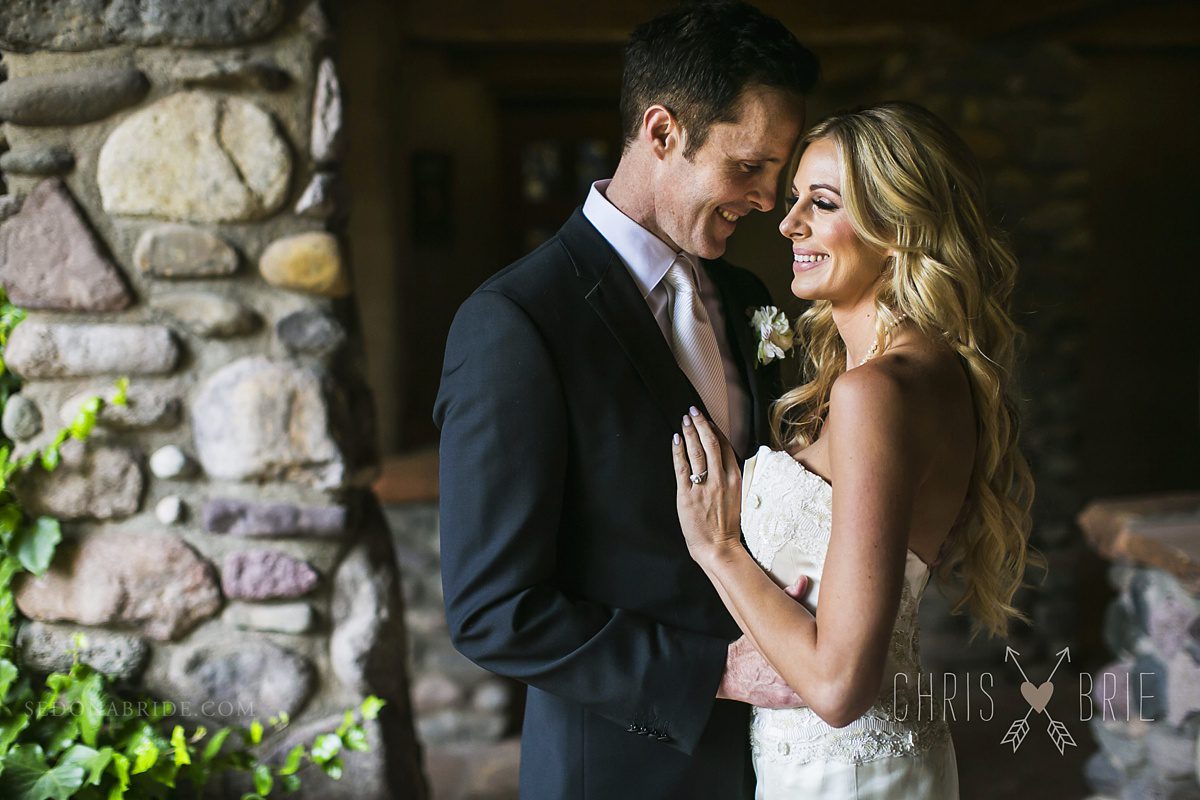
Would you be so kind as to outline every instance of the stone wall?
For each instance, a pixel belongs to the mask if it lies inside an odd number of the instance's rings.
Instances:
[[[1091,729],[1100,749],[1087,762],[1086,775],[1092,788],[1110,798],[1170,798],[1174,800],[1200,799],[1200,492],[1094,501],[1078,517],[1093,547],[1112,563],[1108,579],[1119,595],[1106,609],[1103,638],[1114,660],[1097,675],[1093,683]]]
[[[128,407],[105,407],[91,441],[64,447],[62,467],[18,487],[29,509],[65,520],[66,538],[49,574],[18,586],[20,658],[43,671],[62,666],[73,632],[87,629],[85,660],[128,683],[179,703],[186,725],[245,721],[287,711],[295,722],[270,748],[283,752],[298,738],[338,724],[341,709],[372,692],[390,701],[379,722],[368,729],[372,751],[347,758],[345,781],[306,776],[303,797],[424,797],[408,699],[403,599],[387,524],[369,488],[376,469],[372,410],[365,386],[337,173],[344,142],[333,35],[318,4],[272,0],[117,0],[7,0],[0,8],[0,189],[0,279],[13,301],[31,311],[5,349],[6,364],[26,382],[4,411],[3,429],[22,452],[41,445],[92,393],[110,394],[116,376],[130,377]]]
[[[517,796],[518,725],[524,689],[519,683],[488,673],[457,652],[450,643],[441,585],[438,514],[436,504],[419,502],[387,506],[386,510],[403,575],[407,627],[409,634],[409,672],[412,677],[412,697],[417,732],[424,749],[431,785],[438,800],[496,800]]]

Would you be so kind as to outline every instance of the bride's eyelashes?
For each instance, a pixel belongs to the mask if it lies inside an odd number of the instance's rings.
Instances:
[[[825,211],[834,211],[840,207],[823,197],[813,197],[811,203],[816,208]],[[788,214],[800,200],[799,194],[790,194],[785,199],[785,207]]]

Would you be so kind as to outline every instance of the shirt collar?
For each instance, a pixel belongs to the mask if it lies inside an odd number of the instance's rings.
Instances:
[[[658,285],[678,256],[683,256],[696,272],[696,259],[688,253],[676,253],[663,241],[619,210],[605,196],[610,179],[594,182],[583,206],[583,214],[610,244],[629,270],[644,299]]]

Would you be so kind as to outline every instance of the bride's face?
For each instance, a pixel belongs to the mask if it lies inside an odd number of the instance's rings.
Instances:
[[[887,256],[887,251],[863,240],[854,229],[842,198],[842,178],[836,145],[831,139],[820,139],[809,145],[803,154],[789,191],[791,207],[780,225],[780,231],[792,244],[794,277],[791,286],[792,293],[799,298],[809,300],[831,300],[837,305],[855,305],[873,295]]]

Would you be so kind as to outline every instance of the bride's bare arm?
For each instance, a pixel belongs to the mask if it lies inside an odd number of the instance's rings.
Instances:
[[[713,582],[737,623],[784,679],[824,721],[838,727],[849,723],[866,711],[877,697],[899,599],[915,493],[929,462],[928,444],[913,434],[922,410],[910,407],[898,382],[882,370],[860,369],[845,374],[834,384],[824,436],[828,437],[833,491],[832,533],[823,571],[821,596],[816,617],[790,597],[761,570],[740,542],[740,481],[732,450],[703,416],[695,417],[674,449],[680,519],[692,556]],[[688,453],[697,454],[702,447],[709,472],[708,481],[693,486]]]

